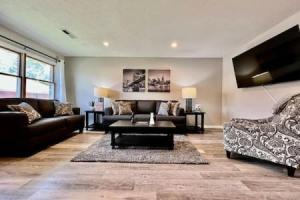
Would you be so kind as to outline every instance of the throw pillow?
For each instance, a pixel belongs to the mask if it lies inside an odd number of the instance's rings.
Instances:
[[[25,113],[27,115],[29,124],[30,124],[35,121],[41,118],[41,116],[32,106],[25,102],[23,102],[17,105],[8,105],[8,108],[12,109],[11,110]]]
[[[74,114],[72,108],[72,104],[70,103],[61,103],[56,101],[54,102],[55,108],[55,112],[54,116],[59,116],[72,115]]]
[[[120,102],[119,105],[119,115],[131,115],[133,113],[131,108],[131,104],[127,102]]]
[[[111,102],[111,106],[113,111],[113,115],[118,115],[119,113],[119,103],[121,102]]]
[[[161,102],[159,107],[158,114],[159,115],[168,116],[169,114],[170,107],[170,103],[168,102]]]
[[[180,103],[178,102],[168,102],[170,103],[170,107],[169,114],[175,116],[177,116],[177,111],[180,105]]]
[[[290,100],[296,96],[300,95],[300,93],[292,96],[288,96],[284,97],[277,101],[273,107],[273,114],[275,115],[280,113],[286,106]]]

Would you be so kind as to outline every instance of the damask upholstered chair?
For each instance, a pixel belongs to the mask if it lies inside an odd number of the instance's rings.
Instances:
[[[226,152],[228,158],[230,158],[232,152],[239,154],[257,158],[260,159],[269,161],[286,166],[288,171],[288,176],[294,176],[295,170],[300,166],[300,93],[289,98],[276,106],[274,110],[274,115],[270,118],[258,120],[240,119],[233,119],[224,125],[224,144]]]

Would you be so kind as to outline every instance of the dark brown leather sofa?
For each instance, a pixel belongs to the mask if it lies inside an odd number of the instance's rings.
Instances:
[[[176,127],[177,132],[180,133],[185,133],[186,129],[186,117],[183,108],[178,108],[177,112],[177,116],[165,116],[157,115],[160,105],[161,102],[165,102],[167,101],[157,100],[116,100],[119,101],[123,101],[130,102],[133,113],[133,115],[113,115],[113,111],[111,107],[107,107],[105,110],[105,114],[103,118],[103,122],[105,129],[106,132],[108,132],[108,126],[113,123],[119,120],[130,120],[134,115],[134,120],[137,121],[149,121],[150,119],[150,114],[152,111],[155,115],[155,120],[160,121],[172,121]]]
[[[32,153],[51,144],[61,141],[61,140],[74,135],[74,131],[78,130],[82,133],[84,126],[84,116],[80,114],[80,108],[73,108],[74,115],[70,116],[64,116],[54,117],[55,110],[54,101],[52,100],[48,100],[23,98],[2,98],[0,101],[0,154],[3,155],[11,154],[20,155],[27,155]],[[6,105],[17,104],[24,102],[29,104],[41,114],[42,118],[28,125],[28,119],[25,113],[10,111]]]

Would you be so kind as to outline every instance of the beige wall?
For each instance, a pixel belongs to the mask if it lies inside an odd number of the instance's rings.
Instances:
[[[198,90],[198,98],[193,101],[193,103],[200,103],[205,111],[207,112],[205,124],[214,126],[221,125],[221,110],[222,98],[221,94],[222,88],[222,59],[215,58],[211,59],[189,58],[103,58],[69,57],[65,59],[67,96],[69,101],[81,107],[83,110],[88,109],[88,103],[93,97],[93,88],[96,86],[108,87],[117,92],[118,96],[114,97],[121,99],[162,99],[166,100],[175,99],[181,101],[183,107],[185,107],[185,102],[181,97],[181,88],[187,86],[195,86]],[[124,93],[121,91],[122,87],[122,68],[161,69],[171,69],[171,93]],[[109,105],[108,101],[105,106]]]
[[[272,109],[274,102],[268,94],[268,92],[277,100],[289,95],[295,94],[300,92],[300,81],[290,82],[271,85],[265,87],[267,91],[262,87],[258,87],[239,89],[237,88],[232,61],[231,59],[238,54],[247,50],[284,31],[300,23],[300,12],[295,15],[287,19],[266,32],[257,37],[253,40],[245,45],[241,47],[237,48],[237,50],[229,55],[225,56],[223,59],[222,100],[222,119],[224,123],[234,117],[251,118],[262,118],[267,117],[272,115]]]

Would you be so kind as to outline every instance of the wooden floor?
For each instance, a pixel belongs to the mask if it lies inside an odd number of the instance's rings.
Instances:
[[[0,158],[0,199],[56,199],[85,199],[89,200],[96,199],[124,199],[131,200],[140,199],[144,200],[149,199],[184,199],[200,199],[217,199],[222,200],[226,199],[255,200],[263,199],[274,200],[300,199],[300,171],[296,170],[296,178],[287,177],[285,168],[280,166],[247,158],[237,157],[233,159],[227,159],[224,153],[222,141],[222,133],[218,131],[209,131],[202,135],[196,134],[187,135],[189,139],[198,149],[204,157],[210,161],[210,165],[176,165],[154,164],[96,163],[71,163],[70,159],[78,153],[102,137],[103,133],[86,133],[78,135],[27,158]]]

